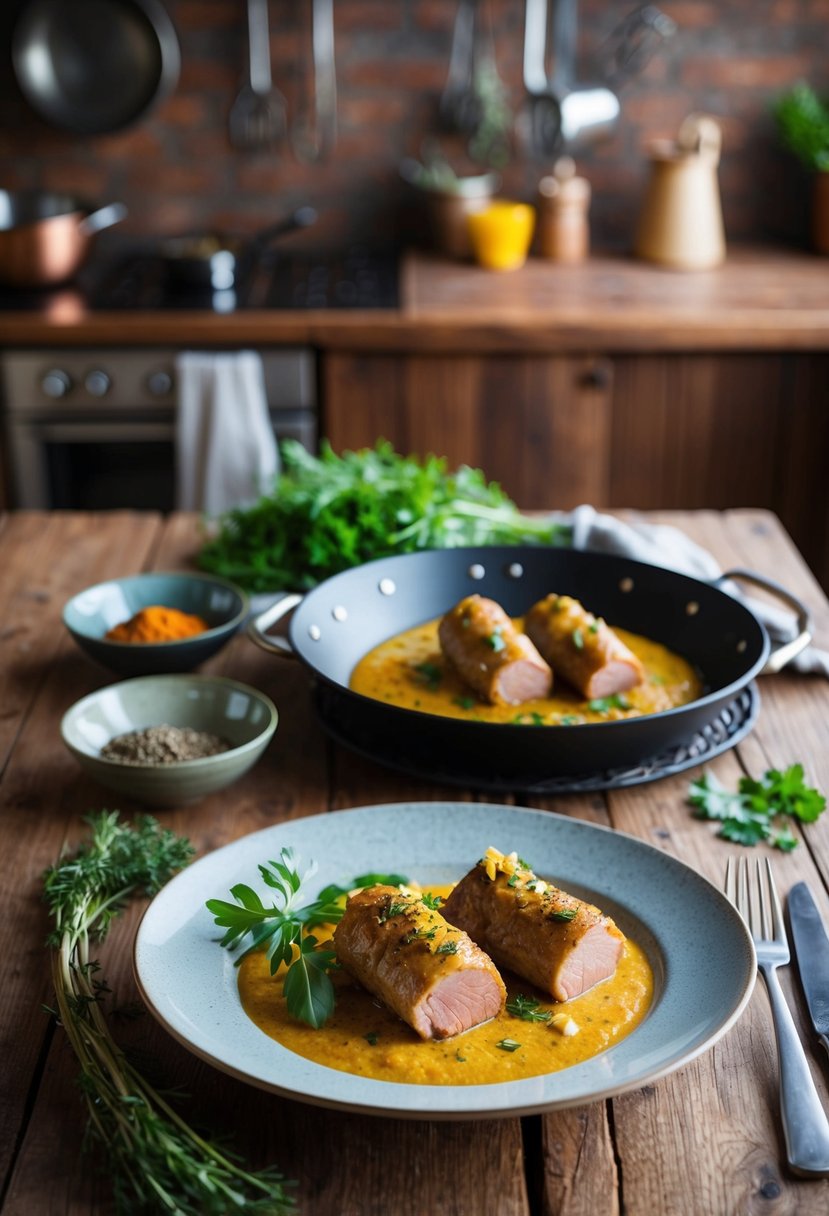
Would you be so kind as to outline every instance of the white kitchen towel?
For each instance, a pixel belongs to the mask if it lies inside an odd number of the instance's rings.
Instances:
[[[676,528],[642,521],[628,522],[598,512],[590,505],[581,505],[571,512],[558,514],[554,517],[572,528],[572,544],[574,548],[620,555],[667,568],[707,581],[717,578],[722,572],[713,556]],[[773,643],[784,642],[795,636],[797,629],[792,615],[758,600],[745,597],[735,584],[724,584],[723,589],[738,598],[742,598],[764,624]],[[801,672],[829,675],[829,653],[810,646],[791,661],[790,666]]]
[[[231,353],[184,352],[176,358],[177,393],[176,448],[177,508],[215,515],[234,507],[247,506],[268,490],[279,469],[279,454],[269,417],[263,367],[260,356],[251,350]]]

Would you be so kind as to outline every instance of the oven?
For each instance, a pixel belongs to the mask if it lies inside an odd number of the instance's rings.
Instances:
[[[119,508],[171,510],[175,507],[175,431],[177,392],[174,349],[45,349],[4,352],[0,357],[5,435],[10,479],[10,505],[17,508],[94,510]],[[317,445],[317,381],[315,352],[306,348],[261,349],[269,413],[276,439],[295,438],[313,452]]]

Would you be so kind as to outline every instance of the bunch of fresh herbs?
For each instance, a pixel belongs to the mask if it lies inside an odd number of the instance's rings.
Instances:
[[[55,926],[49,942],[54,948],[52,968],[58,1016],[81,1066],[81,1088],[86,1102],[90,1131],[105,1148],[119,1213],[170,1213],[176,1216],[227,1216],[228,1212],[276,1216],[294,1211],[294,1205],[277,1170],[251,1173],[195,1131],[134,1067],[112,1038],[101,1005],[108,990],[97,962],[90,956],[90,942],[103,940],[111,923],[135,894],[153,895],[194,853],[188,841],[162,828],[149,816],[137,818],[132,827],[120,821],[117,811],[90,817],[91,838],[73,854],[63,857],[44,874],[44,892]]]
[[[422,460],[397,454],[388,442],[380,440],[375,447],[337,455],[324,440],[319,457],[310,454],[296,441],[286,440],[281,443],[282,470],[271,492],[250,507],[231,510],[218,519],[216,534],[203,545],[198,560],[202,568],[225,577],[254,592],[309,589],[331,575],[373,559],[424,549],[514,543],[567,544],[571,530],[559,523],[524,516],[496,482],[487,483],[482,471],[464,466],[450,473],[445,460],[431,455]]]
[[[809,169],[815,171],[829,171],[829,107],[807,83],[801,81],[776,100],[774,114],[781,138],[790,151]]]
[[[772,769],[766,771],[760,781],[744,775],[740,780],[736,792],[729,791],[713,774],[707,773],[689,786],[689,800],[699,818],[720,821],[719,835],[736,843],[750,846],[765,842],[786,852],[796,848],[797,840],[788,821],[814,822],[824,810],[827,800],[818,790],[805,784],[803,765],[794,764],[783,771]]]

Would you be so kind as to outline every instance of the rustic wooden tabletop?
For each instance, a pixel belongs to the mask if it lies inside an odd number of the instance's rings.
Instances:
[[[730,1213],[825,1213],[829,1208],[829,1180],[799,1181],[785,1171],[777,1098],[777,1062],[766,993],[759,984],[741,1020],[716,1045],[684,1068],[644,1088],[607,1101],[541,1116],[469,1123],[404,1121],[338,1113],[267,1094],[217,1072],[178,1045],[148,1016],[130,1021],[111,1014],[115,1035],[124,1046],[138,1051],[155,1078],[181,1090],[187,1116],[230,1142],[254,1167],[274,1163],[295,1182],[298,1208],[311,1216],[381,1216],[402,1211],[424,1216],[526,1216],[544,1213],[709,1216]],[[81,1154],[84,1123],[75,1059],[62,1029],[44,1009],[52,1000],[40,876],[64,846],[73,847],[85,836],[84,815],[116,803],[84,775],[60,742],[59,718],[76,699],[113,679],[80,652],[61,626],[60,609],[72,593],[109,576],[190,566],[199,540],[196,519],[122,512],[102,515],[18,513],[0,517],[0,823],[3,906],[0,940],[5,969],[0,994],[3,1082],[0,1086],[0,1155],[3,1216],[94,1213],[106,1216],[113,1210],[106,1156],[97,1148]],[[331,744],[312,716],[307,675],[301,666],[265,656],[243,634],[205,668],[258,686],[276,701],[282,717],[274,740],[261,762],[233,787],[196,805],[162,812],[164,824],[189,837],[200,855],[264,826],[327,810],[387,802],[483,796],[397,775]],[[600,794],[496,799],[543,808],[628,832],[681,859],[721,886],[726,859],[743,851],[716,837],[713,826],[693,818],[685,798],[691,771],[650,784]],[[810,783],[829,792],[829,686],[823,678],[785,673],[760,679],[761,713],[753,733],[710,765],[724,783],[801,760]],[[774,517],[762,511],[664,515],[729,565],[753,568],[782,582],[812,606],[818,642],[829,648],[829,604]],[[774,856],[781,891],[807,879],[829,924],[829,815],[806,829],[793,853]],[[136,903],[116,924],[100,953],[114,1009],[136,999],[130,949],[142,907]],[[782,978],[825,1105],[829,1110],[829,1068],[808,1026],[793,967]]]

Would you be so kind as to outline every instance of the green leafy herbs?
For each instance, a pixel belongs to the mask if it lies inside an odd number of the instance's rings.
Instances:
[[[584,641],[583,634],[580,628],[577,627],[572,630],[571,637],[573,645],[578,651],[584,649]]]
[[[42,885],[54,926],[50,940],[57,1016],[78,1059],[90,1130],[105,1148],[118,1213],[167,1212],[185,1216],[225,1216],[230,1211],[275,1216],[295,1210],[282,1177],[275,1169],[252,1173],[189,1126],[182,1116],[144,1079],[112,1038],[102,1004],[108,989],[89,950],[91,941],[102,941],[114,919],[134,895],[152,895],[194,855],[189,842],[162,828],[149,816],[137,817],[131,826],[121,822],[116,811],[89,817],[90,838],[46,871]]]
[[[575,919],[578,911],[576,908],[559,908],[549,914],[550,918],[555,921],[567,923]]]
[[[817,95],[811,87],[804,82],[799,82],[777,99],[774,105],[774,115],[779,133],[784,144],[808,169],[815,171],[829,171],[829,105]]]
[[[588,709],[594,712],[602,713],[606,713],[613,708],[626,709],[630,708],[630,702],[623,694],[617,693],[605,697],[592,699],[588,703]]]
[[[483,639],[485,643],[493,652],[498,653],[504,650],[506,646],[502,633],[501,626],[495,628],[492,632]]]
[[[496,1046],[500,1049],[511,1053],[517,1051],[522,1045],[518,1042],[508,1038],[504,1038],[496,1043]]]
[[[282,964],[286,968],[283,990],[288,1013],[316,1029],[324,1025],[334,1008],[334,989],[328,972],[337,966],[334,952],[318,941],[312,930],[319,926],[339,923],[344,911],[343,900],[351,889],[378,885],[405,886],[408,879],[398,874],[367,873],[356,878],[349,888],[329,884],[309,903],[300,902],[318,866],[312,862],[302,876],[296,867],[294,853],[290,848],[282,848],[279,859],[258,865],[260,876],[266,885],[276,892],[275,903],[266,906],[255,891],[244,883],[230,888],[235,904],[218,899],[207,899],[206,905],[218,926],[226,930],[219,944],[231,950],[241,950],[235,960],[237,966],[253,950],[265,949],[272,976]],[[405,911],[409,903],[391,900],[382,919],[388,919]]]
[[[539,1022],[548,1023],[553,1016],[551,1010],[542,1008],[538,1000],[519,993],[506,1003],[506,1010],[512,1016],[528,1022]]]
[[[482,471],[463,466],[450,473],[445,460],[431,455],[423,459],[398,455],[387,441],[378,441],[375,447],[336,455],[324,440],[318,457],[310,454],[295,440],[282,440],[282,471],[271,492],[250,507],[231,510],[216,521],[217,532],[204,543],[197,560],[202,568],[224,576],[252,591],[306,590],[331,575],[378,557],[430,548],[519,543],[568,545],[571,531],[565,525],[523,516],[497,483],[487,483]]]
[[[819,791],[805,784],[803,765],[794,764],[783,771],[768,769],[759,781],[747,776],[740,778],[736,792],[729,791],[713,774],[707,773],[689,786],[689,800],[698,818],[720,821],[719,835],[736,843],[750,846],[765,842],[784,851],[791,851],[798,842],[786,817],[807,823],[815,821],[825,808],[826,799]]]
[[[438,665],[428,661],[424,661],[414,666],[415,678],[416,682],[426,687],[430,691],[436,691],[439,689],[443,676],[442,668]]]
[[[259,865],[262,881],[276,893],[274,903],[266,906],[255,891],[244,883],[236,884],[230,892],[236,902],[232,904],[221,899],[208,899],[206,905],[217,925],[226,930],[219,944],[234,951],[247,939],[247,945],[235,960],[238,965],[249,952],[265,947],[272,975],[284,964],[286,970],[283,989],[288,1013],[315,1028],[322,1026],[334,1008],[334,991],[328,972],[335,962],[334,951],[323,948],[311,931],[316,926],[339,922],[343,914],[343,905],[331,896],[333,889],[328,887],[321,898],[302,904],[300,899],[317,868],[314,862],[302,876],[295,866],[293,850],[284,847],[279,858]]]

